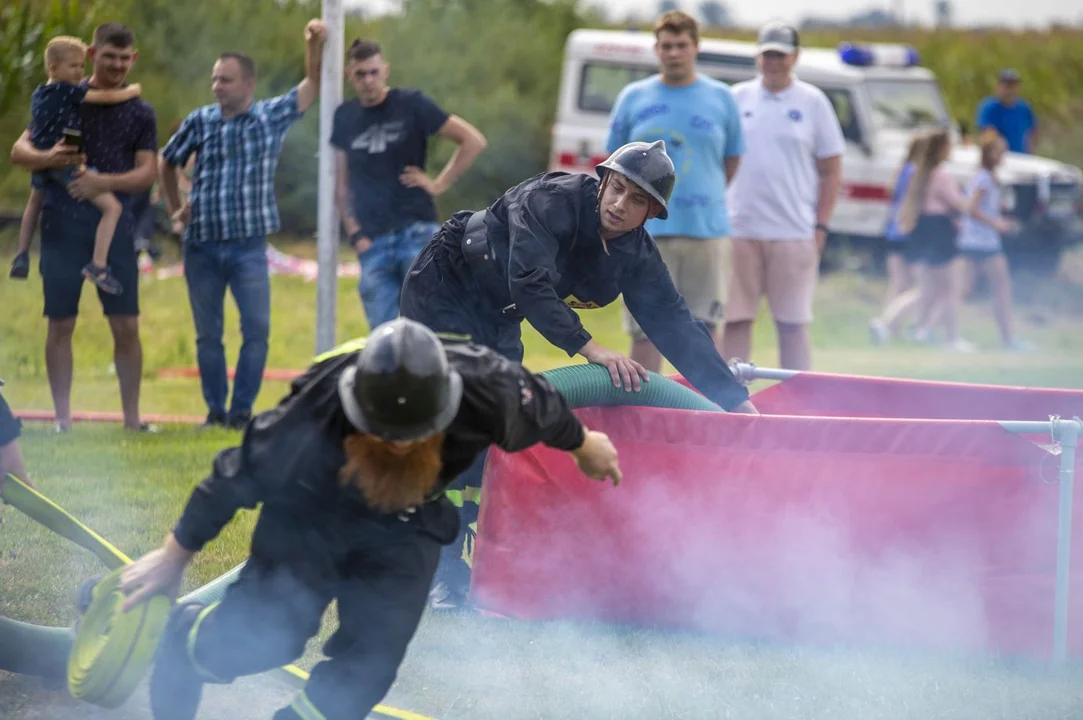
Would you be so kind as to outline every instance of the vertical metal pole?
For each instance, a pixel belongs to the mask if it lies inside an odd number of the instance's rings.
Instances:
[[[1077,420],[1065,422],[1053,422],[1053,433],[1061,445],[1059,480],[1058,544],[1057,549],[1054,612],[1054,662],[1059,664],[1067,660],[1067,641],[1068,635],[1071,538],[1073,507],[1074,474],[1076,454],[1076,445],[1080,436],[1080,422]]]
[[[321,65],[318,167],[317,286],[316,355],[335,347],[336,337],[337,271],[340,233],[335,202],[335,170],[334,153],[330,144],[334,111],[342,101],[344,25],[342,0],[323,0],[323,20],[329,28]]]

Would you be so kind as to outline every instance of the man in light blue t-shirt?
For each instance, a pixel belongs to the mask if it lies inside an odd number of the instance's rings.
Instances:
[[[705,323],[717,342],[731,274],[731,252],[729,215],[726,202],[726,188],[735,175],[745,147],[737,105],[728,87],[722,82],[698,74],[695,69],[699,40],[697,20],[681,11],[669,11],[655,22],[656,50],[661,73],[627,85],[618,96],[611,113],[607,149],[609,153],[629,142],[663,140],[676,168],[677,179],[669,207],[669,218],[648,220],[645,227],[655,239],[676,286],[687,303],[693,316]],[[631,358],[654,372],[660,371],[662,358],[626,310],[625,326],[632,338]]]

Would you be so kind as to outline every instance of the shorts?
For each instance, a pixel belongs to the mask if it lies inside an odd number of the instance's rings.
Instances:
[[[1001,249],[993,249],[989,250],[983,249],[958,249],[957,253],[959,257],[977,262],[984,262],[1003,254]]]
[[[727,322],[751,322],[757,317],[761,296],[766,294],[770,311],[776,322],[798,325],[810,324],[813,319],[812,305],[819,274],[819,253],[813,240],[801,241],[749,239],[735,238],[733,242],[733,278],[727,306]]]
[[[4,447],[17,439],[21,433],[21,421],[14,417],[8,405],[1,394],[0,397],[0,447]]]
[[[732,242],[729,237],[713,238],[697,238],[677,236],[655,238],[661,256],[672,278],[678,292],[684,299],[693,317],[709,326],[717,326],[722,320],[732,272]],[[624,330],[636,340],[645,339],[645,335],[626,307],[623,312]]]
[[[61,168],[53,168],[46,170],[34,172],[31,176],[31,184],[34,189],[43,190],[49,182],[53,182],[65,188],[65,193],[68,184],[72,181],[76,168],[72,166]]]
[[[957,229],[951,218],[945,215],[922,215],[910,236],[912,241],[918,245],[918,252],[923,262],[932,267],[940,267],[951,261],[956,255],[956,243]]]
[[[85,285],[89,284],[82,274],[83,267],[91,261],[99,213],[80,212],[74,217],[57,208],[48,208],[42,214],[41,231],[40,269],[43,281],[44,299],[44,315],[51,319],[63,319],[77,316],[81,293]],[[134,242],[134,219],[126,207],[119,221],[108,255],[108,262],[114,275],[124,288],[122,294],[114,295],[96,290],[105,316],[135,316],[139,314],[139,274]],[[89,213],[91,221],[86,220]]]
[[[908,264],[914,264],[924,262],[920,251],[921,249],[917,243],[908,238],[902,240],[892,241],[887,244],[887,251],[888,255],[897,254]]]

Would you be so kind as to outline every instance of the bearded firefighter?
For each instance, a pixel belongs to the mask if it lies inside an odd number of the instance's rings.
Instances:
[[[744,385],[735,378],[703,323],[695,319],[677,290],[655,242],[643,224],[653,217],[667,218],[668,203],[676,181],[675,169],[663,141],[626,143],[597,167],[598,177],[581,173],[547,172],[528,179],[509,190],[484,211],[459,211],[443,225],[415,260],[403,285],[399,312],[440,332],[463,334],[517,362],[522,360],[521,322],[528,321],[542,337],[568,354],[608,368],[614,386],[637,391],[649,376],[641,364],[595,341],[575,310],[606,307],[620,298],[656,348],[701,393],[727,411],[758,414]],[[451,488],[461,508],[463,537],[447,548],[431,600],[433,608],[457,608],[466,605],[472,532],[478,516],[483,457]]]
[[[328,658],[314,667],[302,693],[273,718],[365,718],[391,686],[422,615],[442,546],[457,537],[459,517],[443,490],[491,444],[513,453],[540,443],[569,452],[587,477],[621,481],[617,453],[605,434],[587,431],[549,381],[485,347],[441,338],[419,323],[400,318],[375,329],[359,351],[346,346],[317,359],[276,407],[251,419],[240,444],[216,455],[211,474],[194,490],[165,544],[136,561],[121,575],[126,609],[158,593],[177,594],[187,563],[242,509],[262,503],[246,564],[219,603],[180,603],[174,607],[158,649],[150,682],[151,709],[156,720],[194,719],[204,682],[223,683],[285,665],[300,657],[330,602],[336,599],[340,626],[323,648]]]

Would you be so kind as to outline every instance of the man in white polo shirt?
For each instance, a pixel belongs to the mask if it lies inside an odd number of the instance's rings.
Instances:
[[[752,326],[758,311],[761,296],[765,294],[779,334],[779,362],[783,368],[803,370],[811,367],[811,350],[808,328],[813,318],[812,303],[818,276],[819,260],[827,238],[827,225],[835,206],[841,178],[841,159],[845,142],[840,124],[829,100],[821,90],[794,77],[793,68],[798,58],[799,38],[795,27],[779,23],[768,23],[759,32],[757,62],[760,73],[756,79],[733,85],[733,93],[738,105],[747,149],[729,194],[733,240],[733,271],[721,350],[724,358],[750,358]]]

